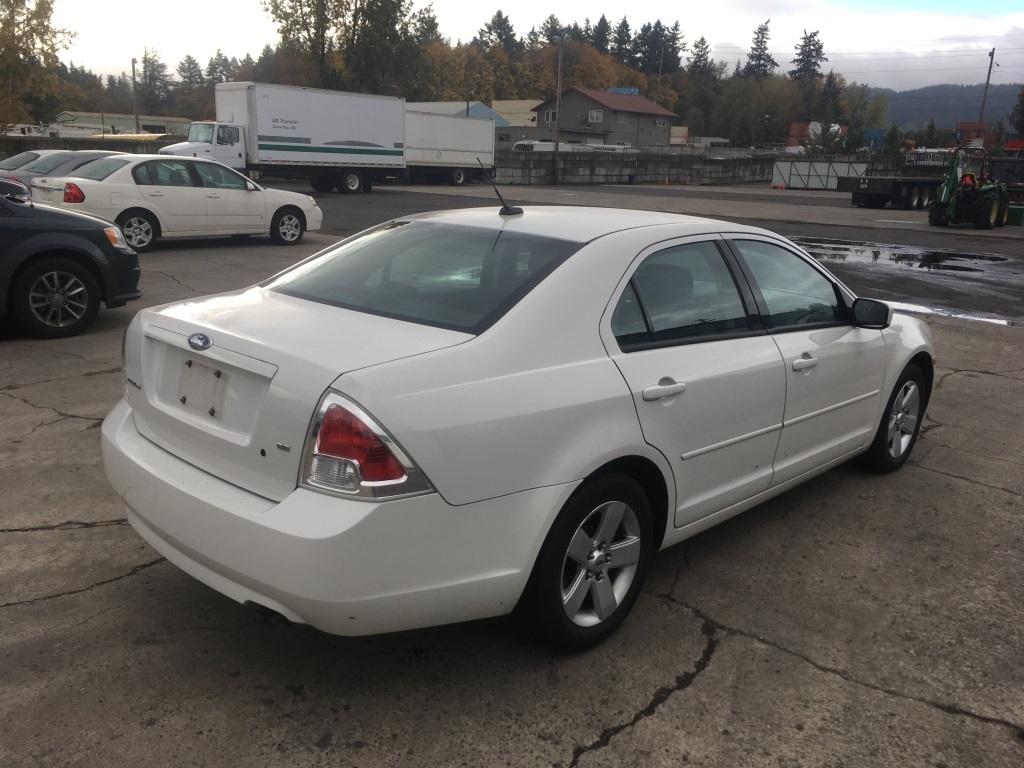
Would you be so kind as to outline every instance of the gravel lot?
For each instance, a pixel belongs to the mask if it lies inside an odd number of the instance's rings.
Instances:
[[[122,332],[137,309],[249,284],[336,240],[331,235],[311,235],[297,248],[278,247],[259,237],[246,242],[208,241],[163,247],[144,257],[143,302],[101,314],[93,331],[77,339],[43,342],[8,335],[0,344],[0,766],[250,766],[277,765],[654,766],[1019,766],[1024,764],[1024,567],[1024,329],[932,317],[938,359],[937,385],[922,438],[908,467],[880,478],[848,464],[658,556],[644,593],[626,626],[604,646],[577,656],[552,655],[503,619],[372,638],[340,639],[300,626],[276,624],[208,589],[161,559],[126,525],[122,506],[106,484],[99,456],[99,422],[120,395],[119,360]],[[452,196],[382,190],[373,195],[325,201],[331,232],[341,234],[408,210],[451,206]]]

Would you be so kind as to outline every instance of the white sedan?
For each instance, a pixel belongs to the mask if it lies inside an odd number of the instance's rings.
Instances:
[[[34,182],[33,197],[38,201],[88,213],[118,224],[129,244],[137,251],[149,251],[160,238],[226,235],[268,234],[275,242],[291,245],[300,242],[304,232],[320,230],[323,214],[312,196],[264,187],[216,161],[155,155],[119,155],[94,161],[78,170],[74,177],[39,179]]]
[[[874,470],[894,471],[906,461],[920,430],[934,377],[929,328],[921,321],[854,294],[798,246],[765,230],[671,214],[591,208],[537,207],[515,214],[484,208],[407,217],[370,229],[254,287],[140,312],[126,331],[123,398],[103,423],[103,455],[110,483],[127,504],[129,522],[152,546],[183,570],[239,602],[253,603],[336,634],[363,635],[521,612],[554,643],[584,648],[608,636],[630,611],[654,554],[858,455]]]

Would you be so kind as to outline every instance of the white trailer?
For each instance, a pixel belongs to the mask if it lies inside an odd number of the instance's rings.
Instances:
[[[335,188],[344,192],[370,191],[374,179],[405,170],[404,99],[382,96],[299,87],[238,82],[217,83],[215,87],[216,120],[191,123],[187,141],[160,149],[163,154],[212,158],[257,177],[308,178],[316,191],[327,192]]]
[[[405,152],[406,174],[410,180],[444,181],[459,185],[468,181],[492,176],[494,169],[494,152],[495,132],[493,120],[423,112],[405,109]]]

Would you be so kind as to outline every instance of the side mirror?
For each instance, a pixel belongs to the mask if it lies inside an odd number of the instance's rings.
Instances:
[[[891,324],[893,312],[892,308],[884,302],[866,298],[858,298],[854,301],[852,309],[854,326],[873,329],[885,329]]]
[[[252,192],[260,191],[255,183],[251,181],[246,181],[246,187],[247,191]]]

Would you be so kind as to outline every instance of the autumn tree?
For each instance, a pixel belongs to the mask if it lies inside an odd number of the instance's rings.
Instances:
[[[31,114],[26,105],[26,95],[32,94],[36,96],[55,93],[59,86],[59,80],[57,76],[58,52],[67,45],[70,35],[67,31],[55,28],[52,23],[53,0],[3,0],[0,4],[0,132],[5,131],[12,124],[25,121],[42,119],[43,115]]]

